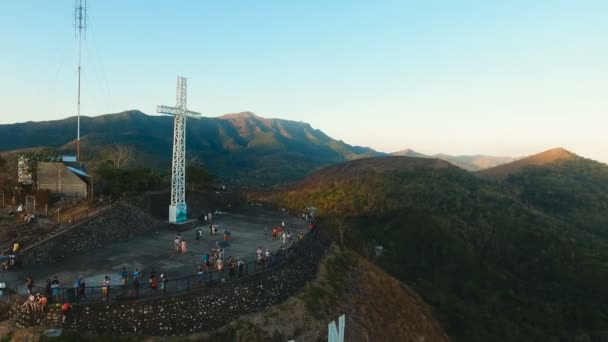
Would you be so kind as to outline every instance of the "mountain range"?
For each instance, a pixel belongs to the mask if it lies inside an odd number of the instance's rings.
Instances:
[[[401,151],[390,153],[394,156],[400,156],[424,158],[434,158],[447,161],[459,167],[469,171],[477,171],[490,168],[517,160],[519,158],[511,157],[507,157],[480,155],[463,155],[455,156],[444,154],[425,155],[410,149],[406,149]]]
[[[198,159],[204,166],[221,179],[259,186],[270,186],[300,179],[311,172],[327,165],[365,157],[387,155],[370,148],[350,145],[342,141],[333,139],[320,130],[313,128],[307,123],[278,119],[267,119],[246,111],[213,118],[206,118],[187,120],[187,152],[190,159]],[[119,113],[81,118],[81,144],[84,161],[97,158],[102,151],[112,145],[131,145],[137,152],[130,166],[142,166],[164,171],[169,169],[172,147],[173,118],[166,116],[150,116],[136,110],[132,110]],[[75,154],[75,144],[74,133],[76,125],[76,116],[60,120],[21,123],[0,125],[0,151],[29,151],[45,147],[57,148],[63,154]],[[404,150],[391,154],[445,160],[466,170],[475,171],[513,161],[511,157],[473,156],[453,156],[442,154],[430,156],[410,150]]]
[[[204,166],[221,179],[235,181],[262,186],[278,184],[299,179],[311,171],[332,163],[381,154],[369,148],[354,146],[333,139],[306,123],[277,119],[266,119],[249,112],[245,112],[213,118],[189,119],[187,123],[186,151],[189,159],[198,159]],[[168,171],[171,159],[173,136],[173,118],[168,116],[151,116],[135,110],[120,113],[81,118],[81,150],[85,161],[97,158],[102,151],[112,145],[130,145],[136,150],[136,157],[130,166],[141,166]],[[75,154],[74,132],[76,125],[76,117],[61,120],[0,125],[0,151],[19,150],[46,147],[57,148],[61,153]]]

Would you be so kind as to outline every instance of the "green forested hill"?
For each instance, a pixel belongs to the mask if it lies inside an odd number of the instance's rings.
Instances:
[[[327,165],[364,156],[380,155],[372,149],[354,146],[333,139],[306,123],[276,119],[266,119],[248,112],[213,118],[190,119],[187,123],[187,152],[190,158],[197,158],[202,161],[205,167],[222,179],[263,186],[300,179],[312,171]],[[135,151],[134,166],[168,170],[171,158],[173,129],[173,118],[168,116],[150,116],[135,110],[120,113],[89,117],[81,117],[81,146],[85,161],[95,159],[103,149],[111,145],[123,145],[132,147]],[[61,120],[0,125],[0,151],[7,151],[39,147],[54,147],[65,153],[75,153],[76,117]]]
[[[433,308],[453,340],[461,341],[520,341],[605,340],[608,336],[608,261],[607,209],[608,166],[581,158],[522,168],[501,182],[482,178],[447,164],[421,164],[418,158],[398,157],[381,157],[359,160],[327,168],[280,194],[266,199],[296,210],[315,205],[326,227],[338,238],[337,228],[344,222],[344,242],[375,260],[374,247],[381,244],[385,249],[377,263],[418,291]]]

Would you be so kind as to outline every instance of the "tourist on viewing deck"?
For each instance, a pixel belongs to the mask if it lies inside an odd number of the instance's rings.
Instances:
[[[105,301],[106,299],[106,302],[109,298],[110,284],[110,278],[109,276],[105,276],[104,280],[102,282],[102,294]]]
[[[198,284],[202,286],[203,285],[204,277],[204,273],[201,267],[199,267],[197,274],[198,280]]]
[[[176,237],[174,241],[174,247],[176,252],[180,252],[181,242],[179,238],[180,237]]]
[[[134,280],[139,278],[140,276],[140,272],[138,268],[136,268],[132,275],[133,275]]]
[[[201,239],[202,237],[202,230],[200,229],[198,229],[196,233],[196,239],[197,241]]]
[[[55,299],[55,302],[58,303],[60,302],[59,296],[60,288],[60,283],[57,276],[55,275],[52,280],[51,283],[52,294]]]
[[[133,281],[133,285],[135,293],[134,293],[137,299],[139,292],[139,284],[140,286],[139,278],[134,277]]]
[[[166,293],[166,285],[168,281],[164,274],[161,274],[160,279],[160,283],[161,293],[164,294]]]
[[[50,300],[52,296],[51,279],[47,279],[46,281],[45,290],[46,297]]]
[[[220,272],[222,271],[223,267],[224,264],[223,259],[222,260],[221,258],[217,260],[216,265],[217,270]]]
[[[299,239],[300,241],[304,240],[304,234],[305,233],[301,232],[299,234]]]
[[[70,310],[72,306],[71,305],[71,304],[66,302],[61,306],[61,310],[62,312],[63,318],[62,322],[65,323]]]
[[[16,241],[13,243],[12,254],[17,254],[19,250],[20,246],[19,242],[17,241]]]
[[[86,299],[86,285],[85,280],[84,280],[82,275],[78,277],[80,278],[79,279],[77,291],[77,297],[79,301],[85,299]]]
[[[27,276],[26,279],[26,284],[28,291],[29,294],[32,294],[32,290],[34,285],[34,282],[31,276]]]
[[[236,265],[232,257],[229,257],[228,260],[229,274],[230,278],[234,278],[235,275]]]
[[[206,272],[208,272],[208,267],[210,263],[209,262],[209,255],[208,253],[204,253],[202,257],[203,263],[203,267]]]
[[[121,283],[123,286],[124,287],[126,285],[127,281],[127,274],[126,267],[123,267],[122,271],[121,272]]]
[[[286,232],[283,232],[282,235],[282,243],[285,244],[286,244],[287,240],[287,236]]]
[[[155,273],[152,273],[150,277],[149,283],[152,290],[154,294],[156,294],[158,285],[158,280]]]
[[[238,272],[238,277],[241,277],[243,274],[244,262],[239,258],[237,262]]]
[[[186,254],[187,252],[187,244],[185,240],[182,240],[181,243],[181,251],[182,255]]]

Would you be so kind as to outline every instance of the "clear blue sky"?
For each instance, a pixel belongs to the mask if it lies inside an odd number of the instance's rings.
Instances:
[[[210,117],[232,112],[252,111],[259,115],[308,122],[332,136],[352,144],[369,146],[385,152],[411,148],[425,153],[527,155],[560,145],[584,156],[608,162],[608,1],[512,1],[353,1],[211,1],[89,0],[89,26],[83,52],[83,115],[96,115],[134,108],[153,114],[156,104],[175,104],[175,76],[183,75],[189,78],[189,108]],[[0,123],[58,119],[75,114],[77,42],[74,38],[72,0],[40,1],[0,1]]]

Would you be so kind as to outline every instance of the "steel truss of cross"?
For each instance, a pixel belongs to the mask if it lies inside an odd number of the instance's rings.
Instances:
[[[183,77],[177,77],[177,88],[176,107],[164,106],[157,106],[157,112],[160,113],[174,116],[174,133],[173,144],[172,167],[171,198],[169,209],[169,222],[178,222],[185,221],[187,208],[185,198],[185,191],[186,183],[185,179],[186,157],[186,117],[198,118],[202,117],[200,113],[187,110],[187,79]]]

